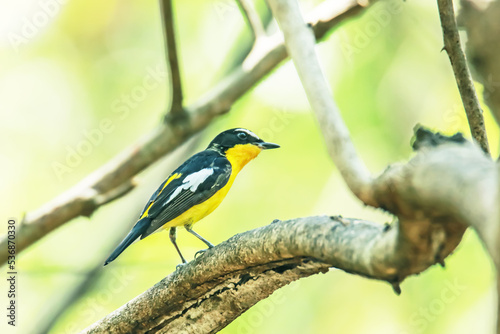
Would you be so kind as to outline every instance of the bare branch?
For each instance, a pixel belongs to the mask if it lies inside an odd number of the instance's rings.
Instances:
[[[448,54],[467,117],[472,136],[479,144],[485,153],[489,153],[489,149],[483,114],[474,86],[464,53],[461,46],[460,39],[455,18],[452,0],[437,0],[443,33],[444,47]]]
[[[129,182],[131,178],[154,162],[180,145],[193,135],[206,127],[214,118],[227,112],[232,104],[288,56],[282,40],[277,36],[269,40],[264,53],[260,51],[252,66],[245,66],[241,64],[204,96],[186,109],[188,117],[180,120],[170,119],[167,123],[163,124],[100,168],[95,171],[77,185],[37,210],[27,215],[17,235],[16,244],[18,253],[66,222],[81,215],[89,216],[101,206],[95,197],[107,194],[124,183]],[[318,28],[318,39],[324,36],[328,30],[340,23],[339,17],[347,18],[358,13],[361,7],[356,1],[349,1],[350,6],[342,7],[338,11],[332,10],[329,17],[321,16],[310,18],[314,29]],[[0,237],[0,264],[7,262],[7,236]],[[339,8],[337,0],[332,0],[328,3],[334,8]]]
[[[128,180],[123,183],[115,188],[104,194],[99,194],[95,196],[94,200],[95,206],[102,206],[119,198],[125,195],[129,192],[134,189],[136,185],[132,180]]]
[[[374,181],[375,192],[381,204],[400,216],[399,222],[386,226],[366,221],[339,217],[310,217],[281,221],[236,235],[208,251],[204,255],[171,274],[144,293],[83,331],[83,333],[120,333],[153,331],[163,333],[180,331],[214,333],[224,327],[257,302],[291,281],[325,271],[332,266],[357,275],[390,282],[398,292],[400,282],[410,275],[416,274],[436,263],[443,264],[445,259],[459,244],[467,226],[488,226],[499,217],[499,207],[489,204],[500,202],[497,184],[500,168],[477,147],[459,136],[449,138],[418,128],[415,146],[419,152],[410,162],[390,167]]]
[[[182,85],[179,68],[178,55],[175,38],[174,19],[172,4],[172,0],[160,0],[160,10],[162,18],[163,27],[166,50],[165,51],[167,58],[168,66],[170,70],[171,86],[172,86],[171,97],[171,104],[169,109],[170,117],[173,116],[177,117],[184,112],[183,107],[183,100]]]
[[[313,31],[307,26],[302,17],[297,1],[279,0],[269,0],[268,2],[275,17],[284,35],[286,46],[289,54],[293,61],[303,85],[310,104],[317,117],[331,157],[352,192],[359,198],[367,204],[376,205],[370,193],[372,179],[370,174],[363,162],[359,157],[350,138],[349,132],[333,99],[332,94],[319,63],[315,50],[315,37]]]
[[[238,5],[243,14],[243,15],[251,29],[253,33],[256,43],[260,39],[266,36],[266,33],[258,13],[256,10],[252,0],[237,0]]]
[[[183,331],[201,333],[213,333],[223,328],[258,301],[267,297],[275,290],[297,279],[326,271],[332,266],[367,277],[399,282],[408,274],[416,273],[415,269],[426,268],[434,262],[413,267],[413,254],[398,252],[398,227],[386,229],[381,225],[361,220],[324,216],[303,218],[272,224],[234,236],[185,266],[171,274],[144,293],[83,331],[82,333],[142,333],[150,330],[163,333]]]

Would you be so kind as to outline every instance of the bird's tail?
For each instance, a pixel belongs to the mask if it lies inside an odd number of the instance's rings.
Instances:
[[[150,218],[141,218],[135,225],[129,233],[121,242],[108,258],[105,262],[104,265],[108,264],[114,260],[131,244],[147,229],[150,224],[151,220]]]

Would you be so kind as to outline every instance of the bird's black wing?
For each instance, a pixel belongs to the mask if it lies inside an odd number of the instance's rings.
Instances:
[[[164,180],[155,192],[154,192],[148,201],[146,205],[142,211],[139,216],[141,218],[139,219],[146,217],[147,215],[148,214],[145,215],[146,210],[153,204],[162,190],[165,186],[165,184],[169,182],[169,179],[175,175],[175,172],[173,172],[165,181]]]
[[[142,234],[141,239],[149,235],[164,224],[177,217],[192,207],[205,201],[226,185],[231,175],[231,164],[225,157],[214,151],[202,151],[189,159],[173,172],[162,184],[153,195],[140,216],[152,219],[151,223],[147,230]]]

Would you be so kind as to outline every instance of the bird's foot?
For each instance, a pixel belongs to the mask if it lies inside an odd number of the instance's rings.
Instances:
[[[181,270],[179,269],[183,267],[188,263],[186,262],[182,263],[181,263],[176,266],[176,271],[179,270]]]
[[[196,259],[202,255],[207,251],[209,250],[207,249],[203,249],[198,251],[197,251],[194,256],[195,260]]]

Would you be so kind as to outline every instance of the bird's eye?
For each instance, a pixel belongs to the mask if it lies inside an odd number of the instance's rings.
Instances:
[[[237,134],[237,137],[242,140],[248,139],[247,138],[247,134],[246,134],[242,132],[241,132]]]

